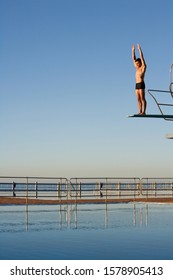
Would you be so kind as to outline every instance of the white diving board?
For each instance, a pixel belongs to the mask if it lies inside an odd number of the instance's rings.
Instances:
[[[173,139],[173,134],[167,134],[166,137],[168,139]]]
[[[128,117],[143,118],[159,118],[168,119],[172,119],[173,121],[173,115],[169,115],[159,114],[135,114],[133,115],[129,115]]]

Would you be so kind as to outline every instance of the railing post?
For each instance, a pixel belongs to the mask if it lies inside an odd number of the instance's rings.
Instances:
[[[69,198],[70,184],[70,181],[66,180],[65,184],[66,186],[66,197],[68,201]]]
[[[81,186],[81,182],[79,182],[79,195],[81,199],[81,191],[82,193]]]
[[[76,177],[75,188],[75,203],[77,199],[77,179]]]
[[[156,181],[154,184],[154,188],[155,198],[156,196]]]
[[[58,191],[58,198],[62,197],[61,196],[61,188],[60,183],[59,181],[57,185]]]
[[[99,191],[100,197],[103,197],[102,189],[103,187],[103,183],[100,182],[99,185]]]
[[[142,180],[141,178],[138,185],[137,183],[137,185],[139,189],[139,193],[142,197],[143,184]]]
[[[118,184],[118,197],[122,196],[121,195],[120,186],[120,181]]]
[[[26,179],[26,204],[28,207],[28,176]]]
[[[106,177],[106,202],[107,204],[107,200],[108,190],[108,181]]]
[[[38,198],[38,182],[36,180],[35,184],[35,188],[36,198]]]
[[[69,196],[71,200],[72,198],[72,183],[70,179],[69,184]]]
[[[148,187],[149,181],[148,183],[148,179],[147,177],[146,190],[146,197],[148,200]]]
[[[13,180],[12,187],[13,193],[13,197],[16,197],[15,188],[16,188],[16,184]]]

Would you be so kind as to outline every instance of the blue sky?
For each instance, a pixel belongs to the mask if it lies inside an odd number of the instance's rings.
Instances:
[[[155,119],[130,119],[126,116],[137,112],[137,106],[134,88],[135,82],[135,71],[131,59],[131,45],[139,43],[142,47],[147,64],[146,87],[167,90],[169,86],[169,70],[173,57],[172,20],[173,0],[146,0],[142,2],[135,0],[27,0],[0,0],[0,102],[1,106],[0,115],[0,176],[40,176],[75,177],[97,176],[134,177],[172,177],[172,167],[173,163],[172,150],[173,141],[165,139],[165,134],[173,132],[173,123]],[[147,113],[157,113],[158,111],[153,101],[147,93]]]

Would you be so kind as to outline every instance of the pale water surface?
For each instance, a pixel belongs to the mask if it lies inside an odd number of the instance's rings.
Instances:
[[[64,260],[83,259],[107,259],[111,260],[115,259],[173,259],[173,204],[160,204],[130,203],[128,204],[95,204],[73,205],[45,205],[37,206],[31,205],[27,207],[25,205],[19,206],[12,205],[8,206],[0,206],[0,259],[8,260],[23,259],[60,259]]]

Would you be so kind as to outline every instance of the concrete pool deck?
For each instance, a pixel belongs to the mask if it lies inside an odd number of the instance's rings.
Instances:
[[[129,198],[122,198],[108,199],[103,198],[91,199],[79,199],[81,198],[73,199],[61,199],[63,200],[57,199],[46,199],[26,198],[6,197],[0,197],[0,205],[23,205],[27,204],[32,205],[43,205],[50,204],[48,205],[65,204],[73,204],[98,203],[128,203],[132,202],[155,203],[173,203],[173,197],[149,197],[133,198],[135,197]]]

